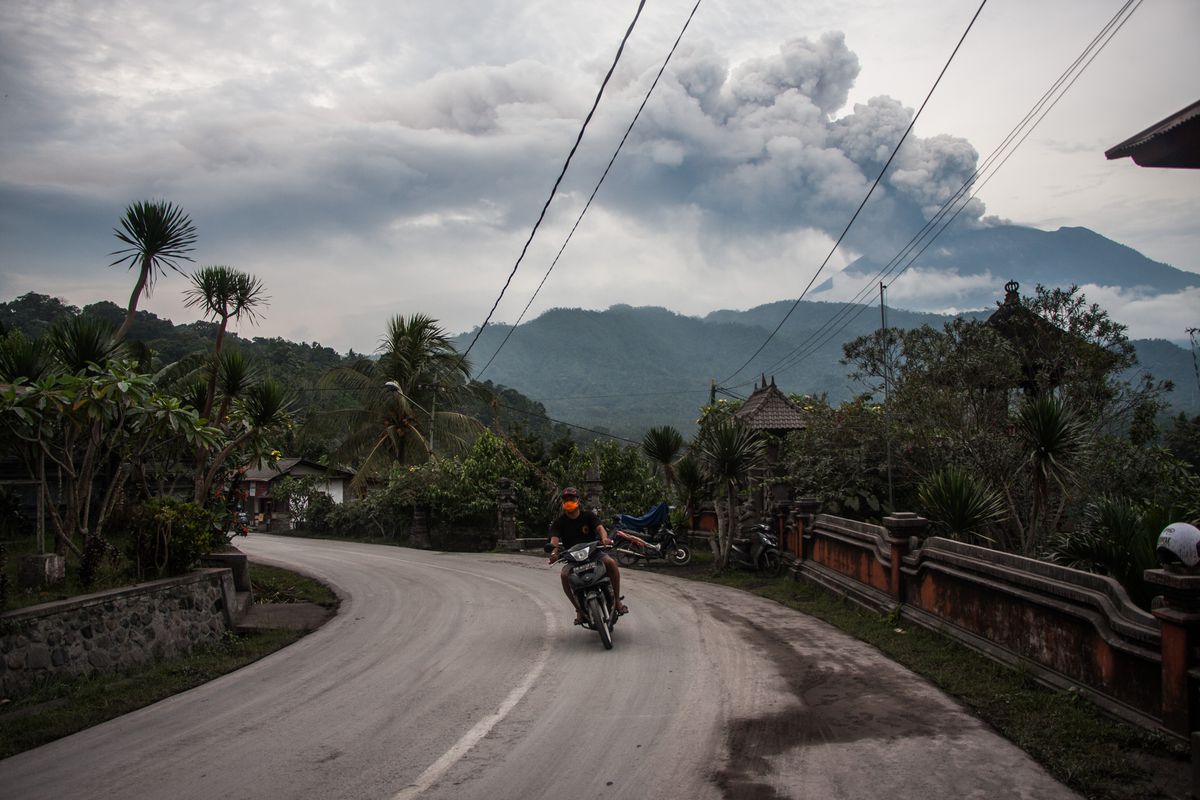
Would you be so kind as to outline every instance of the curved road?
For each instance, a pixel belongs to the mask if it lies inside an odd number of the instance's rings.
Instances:
[[[336,586],[344,598],[339,616],[296,644],[216,681],[60,741],[0,762],[0,798],[353,798],[370,800],[508,798],[1070,798],[1077,797],[928,683],[819,621],[739,591],[627,569],[623,588],[632,612],[615,627],[615,649],[605,652],[595,634],[575,627],[554,568],[527,556],[434,553],[396,548],[254,535],[239,545],[253,557],[307,571]]]

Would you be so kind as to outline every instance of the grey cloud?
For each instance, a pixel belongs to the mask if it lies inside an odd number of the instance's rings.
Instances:
[[[607,190],[608,202],[644,217],[684,203],[709,211],[714,226],[745,233],[815,228],[837,236],[912,119],[913,110],[889,97],[877,97],[836,119],[857,74],[859,64],[839,34],[828,34],[816,42],[796,38],[782,46],[778,54],[730,67],[711,43],[685,48],[641,120],[631,147]],[[922,139],[911,135],[850,238],[854,248],[879,255],[907,240],[974,171],[978,155],[966,140],[945,135]],[[617,101],[630,110],[644,91],[650,77],[630,85]],[[976,201],[959,218],[977,222],[984,208]],[[619,136],[613,128],[597,139]]]
[[[732,96],[740,103],[774,105],[779,96],[794,90],[805,96],[825,113],[832,113],[844,105],[860,69],[857,57],[847,49],[842,32],[825,33],[816,43],[805,39],[794,39],[785,43],[775,57],[749,60],[734,71],[730,88]]]

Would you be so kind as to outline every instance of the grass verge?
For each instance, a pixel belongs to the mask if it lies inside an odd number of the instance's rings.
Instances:
[[[251,577],[256,603],[274,604],[289,603],[312,603],[331,609],[337,608],[338,598],[329,587],[305,576],[281,568],[251,563]]]
[[[689,567],[667,573],[750,591],[822,620],[879,649],[884,655],[921,675],[964,704],[972,712],[1043,765],[1052,776],[1093,800],[1185,800],[1190,797],[1190,765],[1188,748],[1177,740],[1113,718],[1074,692],[1052,690],[1039,684],[1029,675],[1003,665],[946,636],[865,609],[810,584],[785,577],[771,579],[733,570],[715,576],[704,558]]]
[[[116,674],[49,681],[34,692],[14,702],[0,705],[0,758],[5,758],[71,734],[195,687],[254,662],[294,642],[305,634],[299,631],[268,630],[248,635],[227,634],[220,643],[182,658],[166,660]],[[256,588],[257,602],[313,602],[335,609],[339,600],[329,588],[310,578],[280,569],[251,563],[251,582]]]

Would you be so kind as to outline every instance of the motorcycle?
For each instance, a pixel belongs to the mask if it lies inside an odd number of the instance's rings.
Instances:
[[[606,650],[613,647],[612,632],[618,617],[613,589],[602,556],[606,548],[595,541],[576,545],[552,557],[551,564],[564,559],[569,563],[568,581],[579,607],[583,612],[583,627],[597,631]],[[544,550],[553,555],[556,549],[547,543]]]
[[[664,502],[657,505],[644,515],[637,517],[620,513],[615,517],[614,538],[617,542],[616,559],[623,566],[631,566],[640,559],[660,558],[678,566],[686,565],[691,559],[691,548],[686,544],[678,541],[678,537],[668,524],[670,506]]]
[[[731,562],[751,570],[757,571],[769,576],[777,576],[783,566],[777,538],[768,525],[760,523],[751,527],[746,538],[735,539],[731,542],[729,554]]]

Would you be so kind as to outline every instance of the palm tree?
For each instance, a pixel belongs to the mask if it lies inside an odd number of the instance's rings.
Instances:
[[[988,486],[965,469],[952,465],[939,470],[926,478],[918,488],[918,498],[934,521],[945,528],[953,538],[968,538],[974,535],[987,539],[982,533],[990,524],[1001,521],[1005,515],[1004,500],[1001,494]]]
[[[230,319],[239,321],[244,317],[253,323],[269,300],[264,293],[264,286],[259,278],[224,265],[203,267],[190,277],[191,285],[185,292],[186,306],[199,308],[203,315],[218,322],[218,329],[214,345],[214,361],[203,406],[199,410],[206,419],[211,413],[214,401],[223,342]]]
[[[742,426],[732,419],[722,419],[707,429],[698,442],[698,450],[702,468],[710,479],[726,490],[724,513],[718,512],[718,542],[716,570],[723,570],[727,563],[732,539],[737,522],[736,513],[739,484],[746,479],[750,472],[761,465],[765,458],[765,448],[761,439],[754,431]]]
[[[192,250],[197,237],[195,228],[187,214],[170,202],[162,201],[139,201],[129,206],[120,222],[122,229],[114,229],[115,236],[128,246],[109,254],[119,256],[110,266],[128,261],[131,268],[136,265],[140,271],[130,298],[127,316],[115,336],[122,341],[132,325],[143,290],[148,296],[158,273],[169,267],[183,274],[177,263],[179,259],[193,261],[186,253]]]
[[[464,449],[481,428],[478,422],[463,414],[452,410],[467,392],[470,364],[458,354],[446,334],[431,317],[415,314],[410,317],[396,316],[389,321],[387,332],[381,340],[377,360],[364,359],[350,367],[334,368],[321,381],[328,387],[343,389],[357,396],[358,402],[354,407],[323,415],[324,421],[340,428],[344,438],[333,458],[338,462],[359,464],[353,487],[394,463],[414,463],[431,458],[435,441],[440,451]]]
[[[676,477],[675,464],[684,445],[684,441],[680,432],[671,426],[666,425],[658,427],[652,427],[646,432],[641,443],[642,452],[654,463],[656,470],[661,471],[669,493],[673,487]]]
[[[1023,552],[1031,556],[1045,539],[1048,532],[1053,531],[1066,500],[1066,493],[1076,478],[1075,465],[1085,453],[1087,442],[1087,432],[1077,414],[1059,398],[1045,395],[1032,398],[1025,402],[1018,413],[1015,427],[1018,439],[1026,452],[1025,462],[1031,473],[1032,502],[1025,534]],[[1051,490],[1057,485],[1061,495],[1057,510],[1050,515]]]

